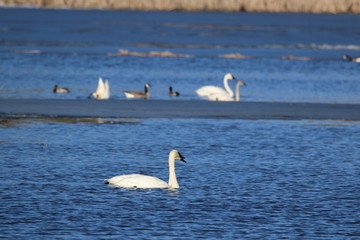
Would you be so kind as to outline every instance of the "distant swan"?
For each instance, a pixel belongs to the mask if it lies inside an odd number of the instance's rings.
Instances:
[[[168,162],[169,166],[169,181],[168,183],[158,178],[151,176],[139,174],[122,175],[113,177],[105,180],[108,184],[119,187],[126,188],[166,188],[175,189],[179,188],[175,171],[175,159],[182,161],[186,163],[185,158],[176,150],[172,150],[169,154]]]
[[[240,80],[239,80],[236,85],[236,88],[235,101],[240,101],[240,86],[247,86],[246,83]]]
[[[130,91],[124,91],[124,93],[127,99],[128,98],[141,98],[148,99],[150,96],[149,90],[148,89],[151,85],[148,83],[147,82],[144,86],[144,92]]]
[[[234,76],[230,73],[227,73],[224,77],[223,81],[225,90],[222,88],[215,86],[204,86],[200,88],[195,91],[200,97],[202,97],[206,98],[211,101],[233,101],[233,98],[234,94],[228,84],[228,80],[236,80]]]
[[[99,77],[98,84],[98,86],[95,92],[91,93],[89,97],[93,96],[95,99],[100,100],[105,100],[109,99],[110,95],[110,89],[108,80],[104,83],[101,77]]]
[[[228,94],[224,94],[218,93],[210,94],[208,97],[209,100],[212,101],[240,101],[240,86],[247,86],[246,83],[240,80],[237,83],[235,89],[236,87],[235,99],[232,97],[228,96]],[[222,100],[219,100],[220,99]]]
[[[53,92],[56,93],[70,93],[70,90],[67,88],[62,88],[57,86],[59,85],[55,85],[53,89]]]
[[[174,93],[171,85],[169,88],[169,95],[172,96],[179,96],[180,94],[180,93],[176,91]]]

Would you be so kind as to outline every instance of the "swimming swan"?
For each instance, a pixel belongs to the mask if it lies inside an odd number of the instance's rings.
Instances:
[[[239,80],[236,85],[236,88],[235,101],[240,101],[240,86],[246,86],[248,85],[244,82],[240,80]]]
[[[128,98],[142,98],[146,99],[150,97],[150,93],[149,93],[148,89],[151,85],[148,83],[146,83],[144,87],[144,92],[128,91],[124,91],[124,93],[127,99]]]
[[[182,161],[186,163],[185,158],[176,150],[172,150],[169,154],[168,162],[169,166],[169,181],[168,183],[158,178],[151,176],[139,174],[122,175],[113,177],[104,181],[108,184],[118,187],[127,188],[166,188],[175,189],[179,188],[175,171],[175,159]]]
[[[240,101],[240,86],[247,86],[246,83],[240,80],[237,83],[235,89],[236,87],[235,100],[232,96],[231,98],[226,92],[226,94],[218,93],[210,94],[208,97],[209,100],[212,101]]]
[[[108,80],[106,80],[105,84],[100,76],[98,82],[98,86],[96,90],[96,91],[90,94],[89,99],[92,95],[95,99],[100,100],[105,100],[109,99],[110,95],[110,89]]]
[[[56,93],[70,93],[70,90],[67,88],[58,87],[58,85],[55,85],[53,89],[53,92]]]
[[[230,73],[227,73],[224,77],[223,81],[225,90],[222,88],[215,86],[204,86],[200,88],[195,91],[200,97],[202,97],[206,98],[211,101],[233,101],[233,98],[234,94],[228,84],[228,80],[236,80],[234,76]]]

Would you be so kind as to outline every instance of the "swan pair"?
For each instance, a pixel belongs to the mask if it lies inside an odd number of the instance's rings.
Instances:
[[[224,77],[223,81],[225,89],[215,86],[204,86],[200,88],[195,91],[200,97],[202,97],[206,98],[211,101],[240,101],[240,91],[239,89],[241,85],[246,86],[245,82],[239,80],[236,85],[236,95],[234,100],[234,94],[228,84],[228,80],[236,80],[236,79],[231,73],[227,73]]]
[[[133,174],[116,176],[108,179],[105,179],[106,183],[117,187],[128,188],[139,188],[143,189],[154,188],[164,188],[175,189],[179,188],[179,186],[176,175],[175,168],[175,160],[179,160],[186,163],[185,158],[181,155],[179,151],[175,150],[171,150],[169,154],[168,162],[169,168],[169,181],[167,182],[155,177],[146,175],[138,174]]]
[[[94,98],[94,99],[101,100],[105,100],[109,99],[110,95],[110,88],[108,80],[105,81],[105,83],[101,77],[99,77],[98,84],[96,91],[90,94],[89,99],[92,95]]]

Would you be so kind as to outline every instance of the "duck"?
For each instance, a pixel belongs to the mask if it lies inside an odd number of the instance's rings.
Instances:
[[[139,98],[148,99],[150,97],[150,93],[148,89],[148,88],[152,86],[148,83],[147,82],[144,86],[144,92],[130,91],[124,91],[125,97],[128,98]]]
[[[211,101],[233,101],[234,94],[228,84],[228,80],[236,80],[236,78],[230,73],[226,73],[223,79],[224,89],[220,87],[208,85],[200,88],[195,91],[197,95],[201,97],[206,98]]]
[[[169,174],[169,178],[168,182],[153,176],[146,175],[140,174],[133,174],[121,175],[110,178],[105,180],[106,184],[108,184],[117,187],[125,188],[146,189],[163,188],[174,189],[178,189],[179,185],[177,179],[175,169],[175,160],[179,160],[186,163],[184,156],[178,151],[178,150],[174,149],[170,151],[168,158]]]
[[[92,95],[94,98],[94,99],[101,100],[105,100],[109,99],[110,95],[110,90],[109,81],[107,80],[104,82],[102,78],[100,76],[98,80],[98,85],[96,91],[90,94],[89,99]]]
[[[169,88],[169,95],[172,96],[179,96],[180,94],[180,93],[176,91],[174,93],[171,85]]]
[[[70,89],[68,88],[62,88],[57,86],[59,85],[55,85],[53,89],[53,92],[56,93],[70,93]]]
[[[343,61],[348,61],[353,62],[360,63],[360,57],[352,57],[348,55],[343,55],[342,58]]]

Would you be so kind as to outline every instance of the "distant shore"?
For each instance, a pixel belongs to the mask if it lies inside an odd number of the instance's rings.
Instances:
[[[360,14],[360,0],[272,0],[195,0],[130,0],[55,0],[0,0],[0,5],[11,7],[20,7],[24,6],[28,7],[61,8],[88,9],[102,9],[125,10],[166,11],[203,11],[248,12],[267,12],[278,13],[282,12],[303,13],[333,13]]]

